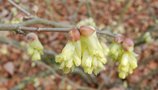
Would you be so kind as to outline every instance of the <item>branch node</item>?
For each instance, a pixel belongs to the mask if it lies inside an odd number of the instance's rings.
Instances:
[[[40,32],[41,30],[38,26],[37,28],[37,32]]]
[[[17,28],[16,33],[21,34],[26,34],[24,33],[26,32],[22,31],[22,27],[18,27],[17,25],[18,30]]]

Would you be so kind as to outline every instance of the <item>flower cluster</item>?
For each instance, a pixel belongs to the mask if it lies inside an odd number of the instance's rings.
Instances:
[[[123,54],[122,52],[122,55],[120,59],[118,68],[119,76],[119,77],[123,79],[129,74],[133,73],[133,71],[137,66],[137,61],[135,55],[136,57],[135,53],[127,51],[126,50]]]
[[[100,71],[104,69],[104,66],[103,63],[104,65],[107,61],[105,57],[105,55],[103,51],[103,48],[100,43],[96,35],[96,32],[95,31],[90,35],[83,34],[81,33],[87,32],[85,31],[89,29],[90,31],[90,28],[93,30],[96,30],[91,27],[82,26],[81,28],[80,26],[81,34],[82,34],[81,38],[82,50],[82,66],[84,70],[86,73],[91,74],[93,72],[95,73],[93,74],[98,74]]]
[[[115,40],[114,41],[110,46],[110,48],[107,47],[104,43],[100,43],[97,37],[95,28],[96,26],[93,20],[91,19],[87,19],[87,20],[79,22],[77,26],[78,27],[77,29],[75,28],[69,32],[70,39],[63,49],[61,53],[62,54],[57,55],[56,58],[56,63],[57,61],[60,65],[60,69],[63,69],[64,72],[67,73],[71,71],[76,67],[81,66],[86,73],[90,74],[94,73],[96,75],[102,70],[104,69],[104,65],[107,61],[105,56],[109,55],[115,62],[118,62],[118,67],[119,77],[123,79],[129,74],[131,74],[133,71],[137,66],[136,54],[133,52],[134,44],[132,40],[128,38],[124,38],[124,37],[120,35],[116,36]]]
[[[112,59],[119,63],[118,67],[119,77],[123,79],[129,74],[131,74],[133,71],[137,66],[136,54],[135,54],[133,50],[134,44],[132,40],[128,38],[125,38],[118,36],[114,43],[112,43],[111,47],[110,45],[110,50],[109,55]],[[122,39],[117,39],[120,38]]]
[[[80,35],[78,30],[76,29],[74,29],[70,31],[70,36],[71,40],[68,41],[68,42],[63,49],[61,53],[62,54],[57,55],[56,58],[56,62],[60,63],[60,69],[63,69],[64,72],[67,73],[73,70],[75,66],[79,66],[81,63],[81,44],[79,39]]]
[[[41,58],[42,53],[43,55],[43,47],[36,34],[34,33],[29,33],[29,35],[28,33],[26,37],[28,42],[27,50],[28,56],[29,54],[32,58],[32,60],[40,60]]]
[[[93,73],[97,74],[102,70],[104,69],[104,65],[102,65],[106,63],[106,60],[105,55],[103,51],[106,46],[105,45],[103,49],[103,47],[100,43],[96,35],[96,32],[94,28],[89,26],[80,26],[79,29],[80,30],[74,29],[70,31],[70,36],[71,40],[68,41],[68,42],[60,54],[56,56],[56,62],[60,63],[60,68],[64,70],[65,73],[69,73],[68,72],[73,70],[74,67],[78,66],[82,66],[85,72],[89,74]]]

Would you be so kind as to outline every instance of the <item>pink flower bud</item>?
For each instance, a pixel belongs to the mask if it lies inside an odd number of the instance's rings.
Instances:
[[[118,43],[122,43],[124,40],[124,36],[120,34],[118,35],[114,38],[114,41]]]
[[[32,42],[33,41],[38,40],[38,38],[36,34],[34,33],[30,33],[26,35],[26,39],[28,42]]]
[[[95,31],[96,30],[92,27],[88,26],[80,26],[79,30],[81,34],[81,35],[85,36],[89,36],[93,34]]]
[[[79,31],[75,28],[73,29],[69,32],[70,38],[70,40],[75,41],[80,40],[80,35]]]
[[[122,45],[125,50],[130,51],[130,50],[133,51],[134,44],[133,40],[129,38],[125,38]]]

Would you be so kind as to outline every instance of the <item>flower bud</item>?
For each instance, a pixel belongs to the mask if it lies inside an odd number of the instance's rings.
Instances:
[[[80,32],[75,28],[73,29],[69,32],[70,40],[72,41],[76,41],[80,40]]]
[[[95,28],[94,28],[90,26],[80,26],[79,30],[82,36],[86,36],[86,37],[91,35],[95,32]]]
[[[122,43],[124,40],[124,36],[120,34],[118,35],[114,38],[114,41],[118,43]]]
[[[133,51],[134,47],[133,49],[134,46],[134,43],[132,39],[128,38],[125,38],[122,45],[124,49],[125,50],[129,51]]]
[[[34,33],[30,33],[26,35],[26,40],[29,42],[31,42],[35,40],[38,40],[38,38],[36,34]]]
[[[109,56],[114,60],[118,61],[119,57],[122,53],[122,47],[117,43],[112,43],[110,46],[109,51],[110,49],[109,54]]]

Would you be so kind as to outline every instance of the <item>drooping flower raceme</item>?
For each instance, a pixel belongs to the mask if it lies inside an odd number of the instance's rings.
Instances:
[[[61,53],[62,54],[57,55],[56,58],[56,62],[60,63],[60,69],[63,69],[65,73],[67,73],[71,71],[76,67],[81,65],[86,73],[90,74],[95,73],[93,74],[98,74],[100,71],[104,69],[104,64],[107,62],[105,57],[105,53],[102,51],[104,50],[108,51],[107,47],[102,44],[102,46],[100,43],[96,35],[96,32],[94,28],[87,26],[81,26],[79,29],[79,31],[75,29],[71,30],[70,33],[70,39],[63,49]]]
[[[79,33],[76,29],[71,31],[70,32],[71,40],[69,40],[63,49],[61,53],[62,54],[57,55],[56,58],[56,62],[60,63],[60,69],[61,69],[66,73],[67,73],[73,70],[74,68],[75,67],[80,65],[81,63],[81,44],[79,38],[78,40],[78,35],[80,38]]]
[[[81,50],[80,41],[74,41],[76,42],[70,41],[68,41],[68,42],[62,51],[61,54],[57,55],[56,58],[56,62],[60,63],[60,69],[63,69],[64,72],[67,73],[73,70],[75,66],[79,66],[81,63],[81,53],[80,55]]]
[[[124,79],[128,74],[132,74],[134,69],[137,67],[137,62],[135,53],[127,51],[125,51],[122,55],[120,59],[118,68],[119,76],[120,78]]]
[[[125,38],[123,42],[122,41],[122,46],[124,51],[123,51],[121,56],[120,57],[119,66],[118,67],[119,77],[123,79],[129,74],[132,74],[134,69],[137,67],[137,63],[136,54],[134,52],[134,45],[133,41],[129,38]]]
[[[105,55],[103,51],[103,48],[98,39],[96,33],[95,29],[92,27],[87,26],[84,26],[80,27],[81,38],[82,50],[82,64],[81,64],[83,68],[86,73],[91,74],[93,72],[95,73],[93,74],[98,74],[100,71],[104,69],[104,65],[102,64],[105,64],[107,61],[105,57]],[[91,33],[86,33],[89,32]]]
[[[28,56],[29,54],[32,58],[32,60],[40,60],[41,58],[42,53],[43,55],[43,47],[36,34],[34,33],[29,33],[29,35],[28,33],[26,37],[28,42],[27,50]]]
[[[119,63],[118,68],[119,77],[123,79],[127,77],[126,76],[132,73],[133,71],[137,66],[136,54],[135,54],[133,50],[134,50],[134,44],[132,40],[128,38],[126,38],[120,42],[115,41],[110,47],[109,57],[110,56],[115,61]]]

